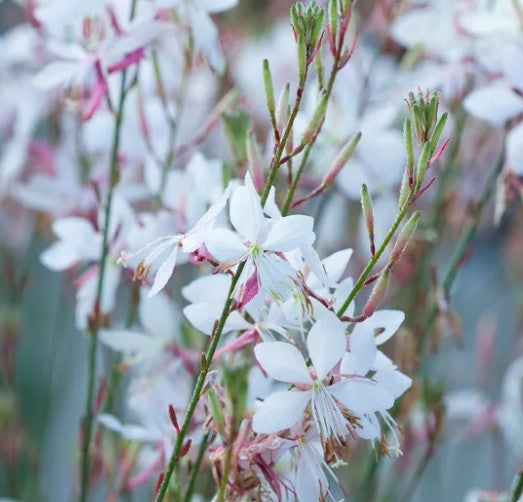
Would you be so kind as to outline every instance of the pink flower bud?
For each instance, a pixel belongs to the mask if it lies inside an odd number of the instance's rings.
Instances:
[[[387,268],[382,272],[373,289],[361,313],[367,318],[373,315],[376,310],[381,303],[385,295],[389,283],[390,275],[390,270]]]
[[[336,177],[343,168],[353,153],[361,137],[361,133],[359,131],[352,139],[348,141],[335,159],[332,165],[324,177],[322,181],[322,186],[326,187],[332,185]]]

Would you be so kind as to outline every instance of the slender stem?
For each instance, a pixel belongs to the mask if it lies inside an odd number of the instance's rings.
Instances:
[[[90,463],[89,451],[93,429],[93,405],[95,389],[96,361],[100,316],[101,300],[104,286],[105,272],[108,256],[109,223],[111,215],[113,194],[114,188],[117,182],[118,172],[118,153],[125,98],[125,71],[121,80],[119,103],[116,118],[111,155],[110,174],[110,181],[105,208],[102,246],[94,308],[94,320],[90,323],[89,332],[87,393],[84,422],[84,435],[81,456],[81,483],[80,500],[84,502],[87,498]]]
[[[207,447],[210,435],[210,432],[208,432],[203,435],[200,445],[194,464],[193,464],[190,477],[185,494],[183,498],[183,502],[190,502],[192,498],[196,484],[197,477],[200,471],[200,467]]]
[[[347,309],[358,293],[364,286],[366,280],[370,274],[391,240],[399,226],[405,217],[408,211],[410,205],[408,200],[401,209],[385,238],[361,274],[348,297],[338,311],[337,314],[340,318]]]
[[[522,496],[523,496],[523,466],[518,473],[515,480],[514,485],[512,492],[511,502],[518,502],[520,501]]]
[[[287,192],[282,211],[282,215],[286,215],[290,210],[293,198],[303,172],[308,160],[310,153],[323,126],[323,122],[319,125],[319,129],[315,135],[313,140],[306,147],[299,165],[298,169],[290,187]],[[333,65],[327,86],[325,90],[327,98],[329,100],[332,90],[337,74],[339,71],[339,64],[343,47],[343,38],[341,38],[334,60]]]
[[[466,253],[477,231],[480,218],[495,188],[497,179],[502,171],[504,162],[504,154],[502,154],[485,185],[475,208],[471,219],[465,228],[456,246],[447,271],[442,282],[442,289],[445,296],[448,296],[455,280]],[[426,319],[424,328],[421,333],[420,340],[420,353],[423,354],[428,334],[438,314],[438,306],[435,302],[430,309]]]
[[[177,436],[176,443],[170,458],[164,474],[163,479],[157,494],[156,501],[159,502],[163,500],[166,494],[170,479],[178,462],[180,452],[193,415],[200,398],[201,392],[214,355],[216,351],[226,321],[229,315],[233,300],[233,293],[245,265],[243,261],[239,266],[232,279],[225,304],[216,329],[212,335],[210,344],[206,353],[205,358],[206,364],[200,369],[190,401],[188,405],[183,424]]]
[[[224,468],[222,478],[220,481],[220,485],[218,494],[218,498],[217,502],[225,502],[226,490],[230,471],[231,467],[233,445],[231,441],[227,447]]]
[[[119,170],[118,155],[126,94],[126,81],[127,71],[123,70],[121,77],[118,108],[116,113],[113,139],[110,160],[110,171],[109,184],[104,214],[104,223],[102,244],[94,309],[94,319],[90,323],[88,331],[89,342],[88,353],[87,393],[83,429],[83,442],[81,452],[80,502],[85,502],[87,499],[90,469],[90,457],[89,453],[93,429],[93,408],[95,389],[96,361],[100,320],[100,311],[105,277],[105,273],[108,256],[108,246],[110,222],[114,189],[118,182]],[[130,18],[134,17],[136,6],[136,0],[132,0]]]

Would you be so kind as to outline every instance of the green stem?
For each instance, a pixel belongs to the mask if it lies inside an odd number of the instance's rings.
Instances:
[[[523,496],[523,467],[522,467],[517,475],[514,483],[514,487],[512,493],[511,502],[518,502],[520,501],[522,496]]]
[[[172,453],[165,471],[164,476],[156,497],[156,501],[160,502],[164,499],[169,485],[170,479],[178,462],[181,449],[189,428],[190,422],[200,398],[200,394],[204,386],[205,380],[221,337],[222,332],[226,321],[229,315],[233,300],[233,293],[245,265],[243,261],[239,266],[232,279],[225,304],[216,329],[211,338],[211,341],[205,356],[205,360],[206,364],[200,370],[185,416],[181,429],[177,436],[175,446]]]
[[[209,441],[210,433],[208,432],[203,435],[195,461],[192,467],[190,478],[187,487],[183,500],[183,502],[190,502],[192,498],[196,484],[196,482],[200,469],[201,464]]]
[[[308,144],[304,152],[297,171],[292,183],[287,192],[282,211],[282,215],[285,216],[290,210],[294,195],[305,167],[307,163],[310,153],[323,126],[323,121],[320,125],[318,130],[314,137],[313,141]],[[342,37],[335,56],[333,66],[326,89],[327,101],[330,97],[337,74],[339,71],[339,65],[344,41]]]
[[[93,430],[93,407],[95,390],[96,362],[101,303],[105,277],[105,273],[108,256],[109,227],[114,189],[118,181],[118,155],[126,94],[126,81],[127,71],[123,70],[122,74],[119,95],[119,102],[115,120],[115,124],[110,161],[110,179],[105,207],[102,244],[94,309],[94,320],[90,324],[88,332],[89,341],[88,354],[87,394],[84,419],[83,442],[81,452],[80,502],[87,501],[90,467],[90,457],[89,452]],[[136,0],[132,1],[130,19],[134,17],[136,5]]]
[[[410,204],[408,200],[401,209],[385,238],[361,274],[348,297],[338,311],[337,314],[340,318],[344,314],[347,309],[358,293],[363,287],[367,278],[368,278],[374,267],[384,252],[399,226],[405,217],[408,211]]]

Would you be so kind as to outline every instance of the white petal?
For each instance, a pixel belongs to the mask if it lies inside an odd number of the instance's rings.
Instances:
[[[312,230],[313,226],[313,218],[309,216],[299,215],[291,215],[277,220],[273,225],[263,244],[263,249],[282,252],[291,251],[301,246],[309,245],[313,242],[315,237]]]
[[[352,255],[353,251],[352,249],[346,249],[335,252],[331,255],[322,261],[324,267],[328,276],[333,282],[337,283],[341,278],[345,270]]]
[[[518,175],[523,175],[523,123],[520,123],[508,133],[506,145],[507,149],[507,160],[510,168]]]
[[[361,378],[351,378],[346,380],[342,381],[328,387],[328,391],[337,399],[349,409],[359,414],[388,410],[394,403],[394,401],[388,392],[370,380]]]
[[[375,362],[377,350],[373,331],[362,331],[350,334],[350,351],[353,355],[355,359],[355,365],[354,372],[359,375],[365,376]]]
[[[372,413],[367,416],[361,416],[359,422],[360,427],[356,428],[355,429],[356,434],[363,439],[369,440],[378,438],[381,433],[379,422],[375,414]]]
[[[225,274],[216,274],[200,277],[193,281],[182,289],[182,294],[186,300],[192,303],[219,303],[223,304],[225,302],[231,283],[231,279],[229,275]]]
[[[180,320],[180,314],[177,306],[171,302],[165,293],[160,293],[151,298],[144,294],[140,294],[139,315],[140,322],[146,332],[156,336],[164,340],[173,340],[177,334]],[[141,293],[145,293],[144,288]]]
[[[310,392],[292,391],[280,391],[272,394],[264,400],[255,413],[253,419],[252,424],[253,430],[257,433],[274,433],[291,427],[297,424],[303,417],[305,408],[310,400]]]
[[[221,12],[232,9],[238,5],[239,0],[200,0],[200,4],[207,12],[212,13],[216,13]]]
[[[169,280],[173,273],[177,258],[178,252],[178,247],[176,244],[174,248],[171,252],[167,258],[162,264],[159,268],[155,276],[152,287],[148,294],[149,298],[155,295],[164,288]]]
[[[151,348],[156,345],[155,340],[151,337],[144,334],[135,332],[128,330],[100,330],[100,339],[103,344],[118,352],[130,353],[134,353],[150,349]]]
[[[412,379],[397,370],[391,369],[385,369],[377,372],[372,378],[391,395],[394,400],[399,397],[412,385]]]
[[[209,233],[205,242],[207,248],[213,257],[222,262],[236,261],[246,254],[248,250],[246,246],[242,243],[235,233],[226,229],[212,229]]]
[[[75,249],[74,249],[60,241],[55,243],[41,253],[40,258],[41,262],[48,268],[54,271],[61,271],[71,267],[80,259]]]
[[[307,348],[317,374],[318,380],[323,380],[327,374],[342,357],[346,349],[347,343],[343,325],[334,313],[325,311],[312,327],[307,337]]]
[[[394,335],[405,318],[404,312],[393,310],[377,310],[371,317],[360,323],[356,324],[352,333],[354,335],[361,332],[371,332],[375,335],[375,341],[377,345],[382,344]]]
[[[238,187],[232,195],[230,203],[230,220],[236,230],[246,239],[252,243],[256,242],[264,220],[263,211],[261,205],[259,196],[254,187],[250,174],[247,174],[245,180],[245,186]]]
[[[305,361],[301,353],[295,346],[290,343],[282,342],[264,342],[257,345],[254,350],[256,358],[262,367],[270,377],[283,382],[294,383],[308,383],[312,382],[306,366]]]
[[[495,83],[479,89],[468,95],[464,101],[464,106],[467,111],[473,115],[490,123],[495,126],[501,126],[509,119],[523,112],[523,99],[510,89],[508,85],[501,83]]]
[[[218,304],[199,303],[186,306],[182,311],[192,325],[197,329],[203,333],[209,335],[211,334],[216,320],[220,318],[222,312],[223,306]],[[224,326],[223,332],[246,329],[250,329],[252,326],[243,319],[244,318],[236,311],[230,314]]]

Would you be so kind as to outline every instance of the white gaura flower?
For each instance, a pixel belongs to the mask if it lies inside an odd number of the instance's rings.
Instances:
[[[155,4],[159,7],[168,8],[177,8],[187,20],[190,24],[195,46],[197,50],[201,51],[207,61],[212,68],[219,72],[223,71],[225,67],[225,59],[218,38],[218,31],[211,18],[210,15],[226,11],[234,7],[238,4],[238,0],[156,0]]]
[[[135,269],[135,278],[144,279],[153,263],[160,263],[148,296],[153,296],[163,289],[172,275],[177,261],[179,251],[189,254],[197,250],[204,242],[229,198],[230,190],[230,184],[223,193],[209,208],[206,212],[189,231],[183,234],[173,234],[161,237],[149,243],[135,253],[122,252],[118,262],[126,265],[129,259],[137,258],[148,252]]]
[[[347,436],[351,429],[350,424],[344,415],[340,403],[358,416],[390,408],[394,402],[388,393],[373,381],[366,378],[349,376],[332,383],[329,374],[342,358],[346,350],[346,337],[343,325],[335,315],[327,311],[312,327],[307,338],[307,346],[312,365],[309,371],[302,354],[293,344],[282,342],[265,342],[255,346],[255,355],[262,368],[274,379],[296,385],[297,390],[280,391],[272,394],[260,405],[253,418],[253,431],[260,433],[274,433],[294,426],[304,419],[307,406],[310,410],[310,415],[317,430],[323,440],[330,438],[340,440]]]
[[[43,264],[50,269],[56,271],[66,270],[79,262],[97,260],[100,254],[102,238],[102,235],[94,229],[92,225],[87,219],[80,217],[66,217],[55,221],[52,226],[54,232],[59,239],[42,253],[40,257]]]
[[[237,188],[231,198],[230,207],[230,220],[237,233],[227,229],[219,228],[211,230],[208,234],[205,243],[210,253],[226,267],[242,262],[247,262],[238,284],[241,295],[252,299],[259,289],[266,292],[275,300],[282,301],[289,297],[295,286],[293,279],[296,277],[296,272],[282,254],[303,247],[311,247],[315,237],[313,230],[313,218],[302,215],[293,215],[274,219],[265,217],[264,211],[250,175],[245,176],[245,185]],[[241,304],[248,303],[239,299]]]
[[[388,311],[384,310],[377,312],[365,321],[356,325],[349,339],[350,351],[343,356],[340,368],[340,375],[357,375],[364,377],[372,371],[372,379],[384,394],[388,395],[391,402],[399,397],[410,387],[412,380],[397,369],[393,362],[377,349],[377,345],[385,342],[396,332],[404,317],[403,313],[399,311]],[[359,427],[355,429],[355,433],[364,439],[376,440],[381,436],[379,416],[392,432],[394,441],[389,447],[390,453],[401,454],[399,439],[396,430],[396,423],[384,407],[373,411],[367,410],[359,416]]]

